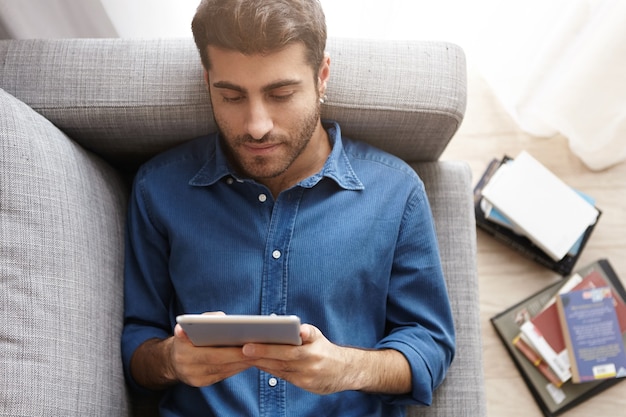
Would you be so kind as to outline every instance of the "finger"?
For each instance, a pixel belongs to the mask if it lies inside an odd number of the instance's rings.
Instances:
[[[227,315],[222,311],[214,311],[210,312],[205,312],[201,314],[203,315],[217,315],[222,316]]]
[[[262,360],[262,359],[283,361],[298,360],[302,355],[300,346],[283,345],[257,344],[251,343],[243,346],[242,351],[245,358],[252,360]]]
[[[185,378],[182,380],[189,385],[194,386],[208,386],[237,374],[251,367],[244,362],[236,362],[234,363],[221,364],[217,365],[200,363],[186,369]]]
[[[304,353],[303,346],[282,345],[262,344],[257,344],[251,343],[243,346],[242,353],[247,357],[251,359],[261,359],[259,358],[273,359],[282,361],[289,360],[300,360]],[[302,324],[300,330],[300,334],[303,344],[310,344],[323,338],[322,333],[314,326],[307,324]]]
[[[246,361],[247,358],[241,352],[241,348],[224,348],[196,347],[190,344],[184,344],[181,349],[176,351],[174,361],[177,374],[180,380],[191,386],[204,386],[213,384],[247,369],[253,365]]]
[[[300,330],[300,335],[303,343],[311,343],[315,341],[317,339],[318,333],[321,333],[317,328],[309,324],[302,324]]]
[[[176,324],[174,331],[174,333],[175,337],[179,338],[179,340],[189,343],[191,343],[191,341],[186,333],[180,324]]]

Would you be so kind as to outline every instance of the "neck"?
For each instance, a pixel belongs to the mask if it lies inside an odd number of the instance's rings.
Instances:
[[[309,143],[294,163],[282,174],[276,177],[259,180],[259,182],[263,184],[269,188],[275,200],[281,192],[293,186],[304,179],[319,172],[324,166],[329,156],[332,149],[327,133],[320,121]]]

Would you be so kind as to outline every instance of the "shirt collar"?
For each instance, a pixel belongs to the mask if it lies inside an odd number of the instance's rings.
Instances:
[[[311,188],[321,181],[322,178],[328,178],[333,180],[342,188],[348,190],[361,190],[365,188],[354,171],[343,146],[340,127],[337,122],[331,121],[323,121],[323,126],[327,131],[332,149],[330,154],[322,170],[315,174],[301,181],[298,185],[307,188]],[[244,178],[240,178],[229,165],[218,134],[215,134],[210,138],[214,140],[215,145],[211,147],[212,152],[209,153],[207,160],[201,168],[188,183],[193,186],[209,186],[214,184],[224,177],[232,177],[236,179],[245,180]]]

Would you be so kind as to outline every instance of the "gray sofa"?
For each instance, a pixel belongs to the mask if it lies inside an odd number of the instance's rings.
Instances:
[[[198,55],[191,39],[163,40],[73,40],[0,40],[0,374],[0,416],[133,416],[134,395],[125,388],[120,359],[119,337],[122,325],[123,235],[129,182],[137,166],[151,156],[182,142],[215,130]],[[327,48],[332,58],[332,72],[323,117],[338,120],[347,136],[367,141],[410,162],[423,178],[432,204],[458,336],[458,352],[444,385],[437,391],[432,408],[411,408],[410,416],[485,416],[475,255],[475,228],[473,216],[470,171],[466,163],[437,160],[462,122],[466,102],[466,79],[464,54],[456,45],[431,42],[389,42],[331,39]]]

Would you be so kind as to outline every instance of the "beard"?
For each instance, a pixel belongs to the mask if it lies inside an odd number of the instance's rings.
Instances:
[[[230,162],[240,174],[255,180],[274,178],[285,173],[308,146],[320,120],[321,106],[317,103],[309,109],[299,123],[285,134],[274,134],[270,132],[260,139],[255,139],[248,134],[242,135],[232,135],[232,130],[227,123],[223,123],[216,117],[216,123],[220,132],[221,140]],[[251,155],[243,149],[246,145],[263,146],[278,146],[280,152],[273,153],[269,155]]]

